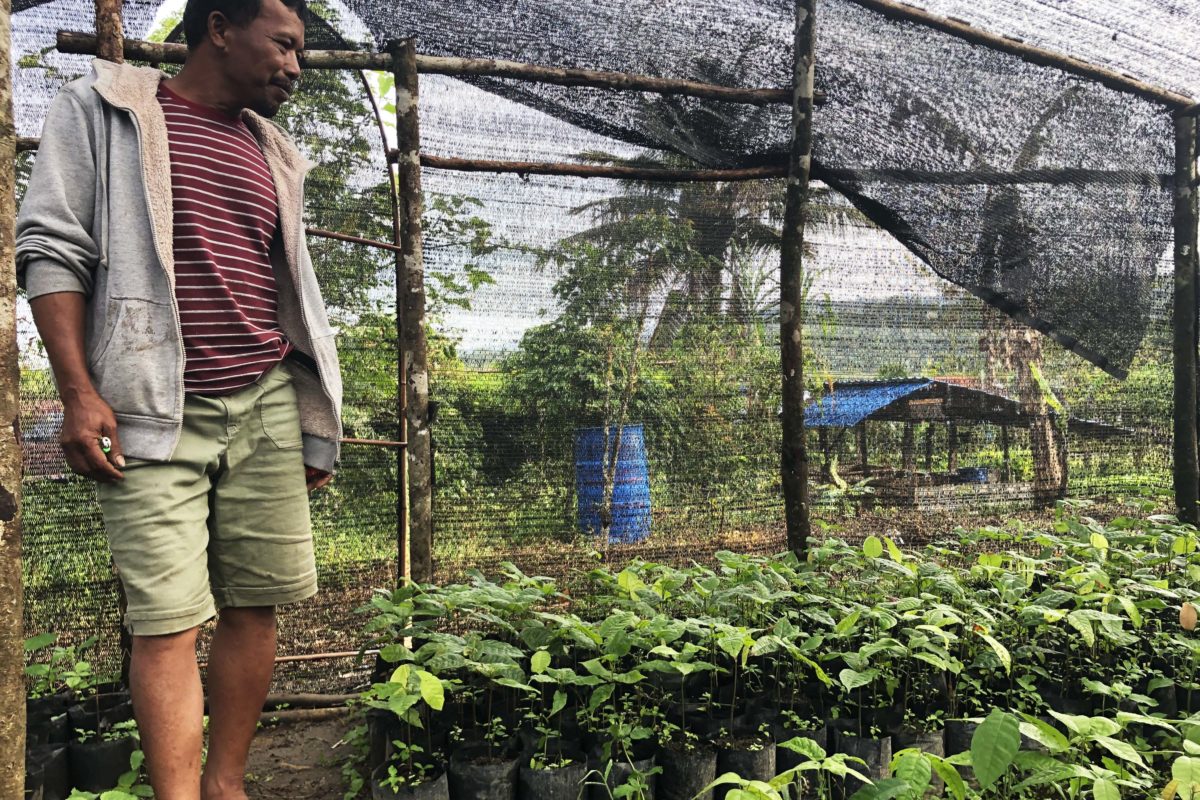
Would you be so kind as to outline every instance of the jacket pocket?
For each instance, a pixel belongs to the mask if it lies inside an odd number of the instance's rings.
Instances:
[[[105,357],[115,337],[116,331],[120,329],[124,303],[120,300],[113,299],[108,301],[103,319],[100,323],[100,328],[88,343],[87,354],[87,363],[94,376],[97,367]]]
[[[98,333],[95,349],[89,354],[89,367],[97,390],[117,413],[173,420],[178,403],[182,356],[172,306],[140,298],[108,298],[105,318]]]

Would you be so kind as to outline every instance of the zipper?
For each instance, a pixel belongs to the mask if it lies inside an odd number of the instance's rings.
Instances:
[[[174,276],[167,271],[155,223],[153,207],[149,196],[144,136],[139,118],[132,108],[113,104],[113,106],[127,112],[133,121],[138,143],[138,150],[144,198],[151,229],[151,236],[156,256],[170,288],[170,304],[174,319],[177,342],[178,365],[177,374],[176,411],[179,417],[174,434],[171,448],[173,453],[182,437],[182,419],[184,403],[184,373],[185,369],[181,318],[176,297]]]
[[[289,265],[296,291],[302,323],[311,348],[315,351],[314,340],[306,309],[305,293],[303,289],[299,263]],[[307,172],[300,175],[295,213],[298,220],[295,252],[297,259],[304,248],[305,227],[303,218],[304,204],[304,190]],[[334,412],[335,422],[340,438],[341,430],[341,418],[336,413],[336,406],[327,386],[324,374],[318,361],[317,363],[317,375],[320,386]],[[285,251],[285,259],[289,256]],[[314,351],[314,361],[316,356]]]

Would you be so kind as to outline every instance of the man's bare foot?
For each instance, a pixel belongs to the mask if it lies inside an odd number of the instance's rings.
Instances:
[[[248,800],[244,785],[244,781],[240,780],[234,781],[224,781],[214,778],[210,778],[206,775],[201,780],[201,800]]]

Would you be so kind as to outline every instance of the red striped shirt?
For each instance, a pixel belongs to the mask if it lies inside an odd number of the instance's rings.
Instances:
[[[278,206],[273,179],[257,142],[243,122],[216,109],[196,104],[161,86],[157,96],[167,121],[172,177],[176,297],[180,313],[185,355],[184,383],[186,393],[213,396],[229,394],[253,382],[284,358],[290,346],[279,327],[276,283],[269,255],[278,220]]]

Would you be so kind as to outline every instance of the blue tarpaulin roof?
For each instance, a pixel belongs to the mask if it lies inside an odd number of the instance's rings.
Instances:
[[[1001,424],[1017,424],[1030,418],[1022,410],[1018,402],[998,394],[962,385],[961,380],[914,377],[901,379],[846,382],[834,382],[828,395],[805,408],[805,426],[811,428],[851,428],[878,414],[897,402],[935,384],[941,386],[943,419]],[[1101,422],[1069,417],[1070,432],[1091,438],[1103,438],[1115,435],[1128,435],[1132,431]],[[898,418],[894,412],[876,417],[883,419],[907,419],[901,411]]]
[[[924,378],[906,380],[886,381],[858,384],[836,384],[832,393],[809,405],[805,411],[805,427],[852,427],[860,423],[874,413],[907,396],[935,382]]]

